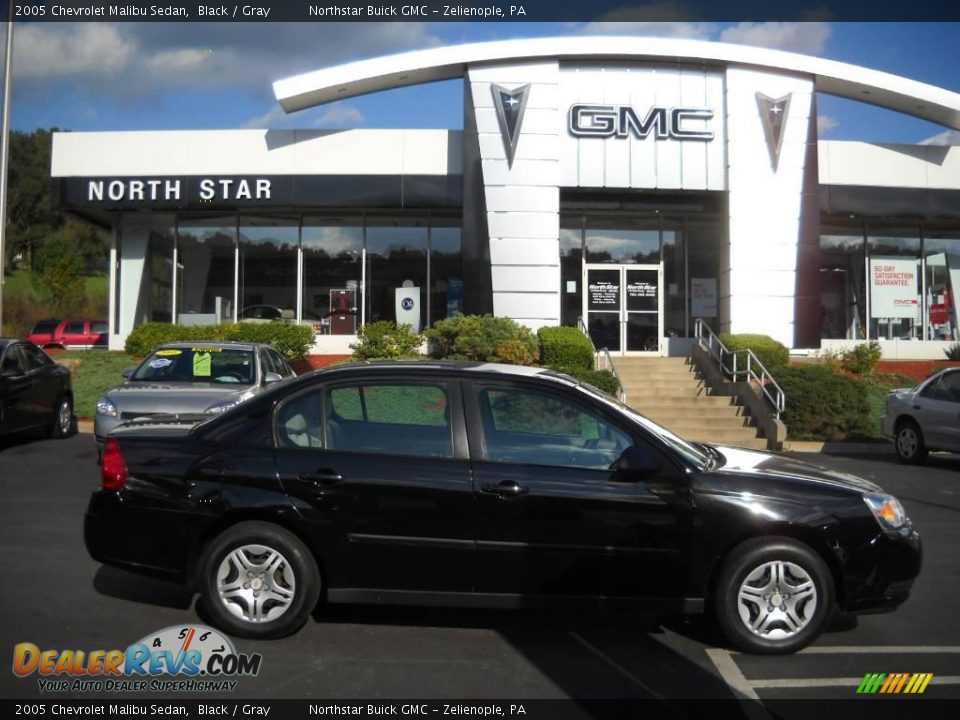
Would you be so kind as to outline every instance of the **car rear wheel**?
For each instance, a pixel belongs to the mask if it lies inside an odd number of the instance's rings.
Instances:
[[[64,438],[73,434],[74,429],[73,406],[70,396],[63,396],[59,400],[52,424],[49,430],[49,436],[56,438]]]
[[[242,522],[228,529],[212,542],[202,567],[201,590],[202,602],[217,625],[235,636],[255,638],[279,638],[290,634],[303,625],[319,599],[321,583],[316,563],[309,549],[293,534],[281,527],[266,522]]]
[[[919,464],[925,461],[928,453],[924,441],[922,432],[917,424],[911,420],[904,420],[899,423],[895,437],[895,446],[897,454],[901,461],[908,464]]]
[[[832,578],[823,560],[808,546],[788,538],[763,538],[746,542],[734,550],[721,565],[716,589],[715,609],[719,626],[728,640],[744,651],[760,654],[781,654],[794,652],[806,646],[819,636],[832,613],[834,593]]]

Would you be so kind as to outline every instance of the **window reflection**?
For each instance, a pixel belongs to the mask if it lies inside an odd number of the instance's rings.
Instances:
[[[427,238],[427,221],[420,219],[393,219],[369,218],[366,233],[366,323],[387,320],[410,324],[415,332],[423,328],[426,320]],[[406,288],[405,299],[398,300],[397,289]]]
[[[950,230],[926,229],[924,235],[925,274],[925,308],[927,323],[927,339],[956,341],[960,336],[960,328],[957,311],[957,294],[960,290],[960,231]]]
[[[178,227],[178,297],[177,308],[179,324],[189,325],[212,324],[233,321],[235,316],[234,297],[234,277],[236,253],[236,222],[234,217],[187,221]]]
[[[449,317],[463,313],[463,279],[461,257],[461,231],[459,219],[434,218],[431,224],[430,237],[431,250],[430,259],[431,292],[430,299],[430,323]]]
[[[864,255],[864,241],[862,228],[824,225],[821,229],[820,248],[821,318],[821,337],[827,339],[864,339],[866,330],[866,295],[867,291]]]
[[[363,234],[362,217],[317,217],[304,219],[302,231],[303,255],[303,322],[312,324],[317,332],[336,335],[354,335],[359,325],[360,288],[362,280]]]
[[[297,248],[299,240],[299,230],[297,221],[281,219],[241,218],[239,237],[239,272],[240,322],[263,323],[273,321],[293,322],[296,317]]]

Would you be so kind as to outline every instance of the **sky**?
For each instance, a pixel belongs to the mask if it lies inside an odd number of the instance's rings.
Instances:
[[[683,37],[769,47],[833,59],[888,72],[960,92],[960,23],[842,23],[820,22],[705,23],[690,21],[667,23],[634,22],[592,23],[118,23],[17,23],[14,33],[13,92],[11,103],[11,127],[21,131],[52,127],[81,131],[256,128],[462,128],[462,81],[450,81],[377,93],[287,115],[276,105],[271,82],[291,75],[371,57],[436,46],[510,38],[591,34]],[[960,132],[864,104],[821,95],[818,101],[819,133],[825,139],[883,142],[960,144]]]

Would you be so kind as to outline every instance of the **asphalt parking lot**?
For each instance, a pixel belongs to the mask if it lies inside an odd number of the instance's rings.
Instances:
[[[960,698],[960,623],[956,622],[960,582],[960,457],[934,455],[925,468],[900,466],[893,455],[880,453],[867,457],[805,456],[818,462],[872,479],[899,496],[925,542],[925,566],[909,602],[895,613],[840,620],[811,648],[789,657],[749,657],[730,651],[704,623],[682,618],[654,618],[623,614],[584,615],[371,607],[326,607],[294,637],[269,642],[236,641],[239,651],[262,653],[264,663],[258,677],[240,679],[237,696],[271,698],[509,699],[590,698],[851,698],[865,673],[934,673],[924,698]],[[4,559],[0,614],[0,652],[7,654],[19,642],[31,641],[41,648],[74,649],[121,648],[164,627],[198,623],[191,597],[175,586],[102,567],[88,557],[82,542],[83,512],[99,477],[92,436],[81,435],[65,440],[26,440],[0,450],[0,544]],[[14,677],[8,654],[0,672],[0,697],[16,699],[41,696],[36,679]]]

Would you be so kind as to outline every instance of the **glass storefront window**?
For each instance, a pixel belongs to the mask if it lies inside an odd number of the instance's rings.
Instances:
[[[434,217],[431,222],[430,235],[431,252],[430,257],[430,323],[463,313],[463,278],[461,256],[461,229],[459,219]]]
[[[717,333],[729,323],[729,302],[721,302],[720,268],[728,265],[724,255],[729,252],[725,230],[719,221],[695,220],[688,217],[685,224],[687,252],[687,278],[686,285],[688,294],[689,320],[689,333],[693,333],[695,320],[700,317]]]
[[[295,321],[297,313],[297,249],[299,241],[299,224],[296,220],[241,217],[239,225],[239,308],[238,318],[240,322]]]
[[[144,281],[148,286],[145,293],[140,296],[143,304],[142,316],[148,318],[147,322],[172,322],[172,296],[174,235],[172,227],[161,231],[151,230],[148,241],[146,265],[144,271]]]
[[[233,322],[236,316],[235,296],[236,244],[236,217],[217,218],[184,220],[178,227],[177,301],[176,305],[178,322],[185,325],[215,324],[221,322]]]
[[[918,227],[867,226],[868,265],[870,296],[870,320],[869,337],[880,339],[917,339],[921,337],[922,315],[920,265],[920,243]]]
[[[866,330],[866,298],[867,288],[865,275],[864,242],[862,226],[836,226],[822,225],[820,243],[821,319],[821,337],[825,339],[864,339]]]
[[[957,299],[960,292],[960,230],[943,230],[926,228],[924,232],[925,282],[925,309],[927,325],[927,339],[955,341],[960,339],[960,326],[958,322]]]
[[[691,329],[686,321],[686,302],[687,296],[685,278],[685,250],[683,246],[683,218],[665,218],[661,218],[662,253],[664,272],[663,288],[664,296],[664,331],[667,336],[676,337],[687,337]]]
[[[423,328],[426,320],[427,256],[428,232],[426,220],[401,218],[392,219],[371,217],[368,221],[366,236],[366,285],[365,289],[366,323],[387,320],[410,324],[416,332]],[[406,307],[399,307],[397,289],[407,288],[406,297],[415,298],[419,289],[419,301],[411,300]]]
[[[660,247],[659,218],[654,217],[637,219],[627,218],[613,222],[598,220],[594,222],[588,219],[585,237],[586,259],[587,263],[618,263],[655,264],[660,262]]]
[[[561,286],[561,324],[565,326],[577,326],[578,319],[582,314],[582,287],[583,234],[580,217],[562,217],[559,238]]]
[[[319,334],[354,335],[359,326],[360,290],[362,284],[363,222],[359,217],[309,217],[304,219],[302,231],[303,270],[302,317],[304,323],[311,323]]]
[[[128,334],[135,326],[148,322],[171,322],[173,302],[173,278],[175,220],[173,216],[158,213],[154,215],[128,214],[121,217],[117,236],[119,261],[118,266],[116,294],[116,332]]]

